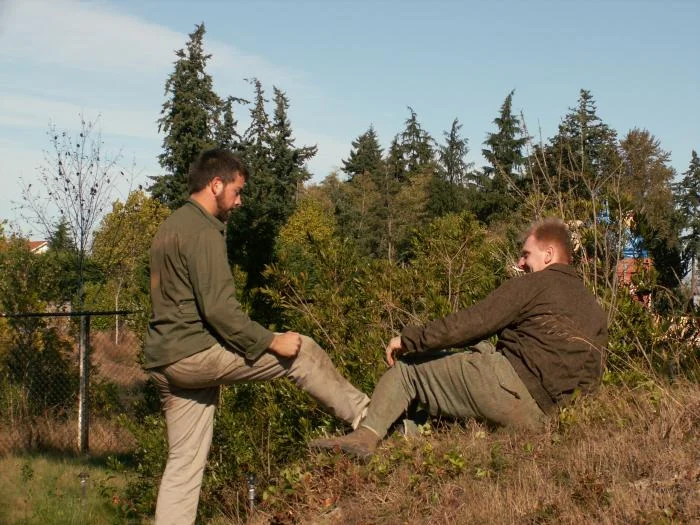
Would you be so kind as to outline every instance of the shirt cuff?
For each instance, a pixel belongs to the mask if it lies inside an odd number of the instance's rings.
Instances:
[[[414,352],[421,351],[420,345],[420,341],[423,327],[417,326],[412,325],[404,328],[401,333],[401,339],[403,347],[409,352]]]
[[[245,358],[250,361],[254,361],[258,359],[269,347],[274,337],[274,333],[268,330],[263,328],[264,332],[262,337],[258,338],[257,342],[253,345],[248,348],[245,353]]]

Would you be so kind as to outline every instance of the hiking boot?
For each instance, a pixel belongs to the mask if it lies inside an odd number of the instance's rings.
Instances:
[[[376,433],[368,427],[360,426],[358,429],[344,436],[333,438],[328,438],[316,439],[309,442],[309,448],[313,450],[325,450],[342,451],[360,459],[368,459],[375,453],[379,439]]]

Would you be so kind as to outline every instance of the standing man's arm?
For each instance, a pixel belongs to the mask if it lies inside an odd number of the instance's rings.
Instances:
[[[301,336],[295,332],[285,332],[287,333],[275,334],[272,341],[267,349],[281,357],[295,357],[299,352],[302,344]]]
[[[250,360],[256,360],[266,349],[283,357],[292,357],[298,354],[301,344],[301,337],[295,333],[275,334],[251,319],[243,310],[236,298],[234,284],[225,249],[225,243],[220,233],[213,230],[207,230],[197,237],[193,245],[192,252],[187,254],[189,272],[198,309],[203,320],[227,345]]]

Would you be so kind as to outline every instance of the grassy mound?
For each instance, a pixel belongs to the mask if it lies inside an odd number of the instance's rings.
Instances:
[[[615,523],[700,523],[700,389],[694,383],[663,386],[650,382],[634,388],[607,385],[593,398],[581,399],[552,418],[545,433],[509,433],[503,430],[493,431],[478,423],[441,425],[423,430],[423,436],[407,439],[396,435],[385,441],[376,456],[367,464],[360,464],[342,455],[312,454],[308,460],[285,471],[275,484],[267,488],[248,523],[383,524],[409,523],[452,524],[516,523],[520,524]],[[236,518],[215,520],[215,523],[236,523]]]

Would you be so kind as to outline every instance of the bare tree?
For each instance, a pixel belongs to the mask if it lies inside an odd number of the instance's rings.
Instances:
[[[78,306],[82,309],[84,302],[84,273],[86,260],[91,250],[93,232],[111,203],[117,180],[125,176],[118,166],[121,153],[111,157],[105,154],[99,125],[99,117],[90,122],[80,115],[80,128],[76,137],[65,131],[58,131],[52,123],[48,131],[51,148],[44,152],[44,162],[39,169],[38,184],[22,182],[23,218],[37,225],[49,237],[60,220],[64,221],[76,245],[77,255],[76,263],[79,277],[78,294]]]

